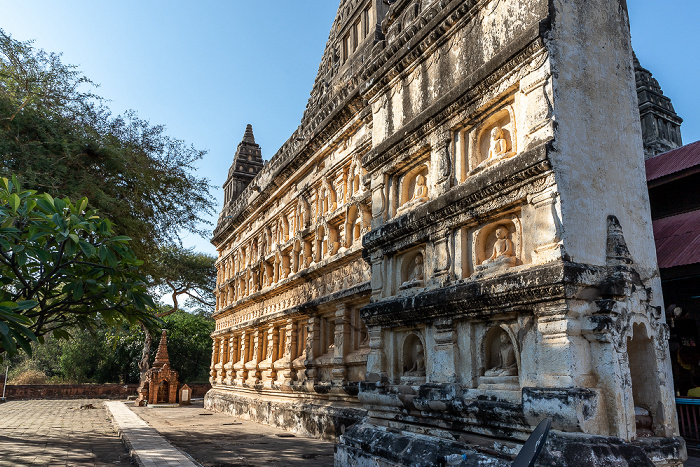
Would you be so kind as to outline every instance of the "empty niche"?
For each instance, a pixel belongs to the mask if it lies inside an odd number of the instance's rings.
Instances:
[[[328,237],[327,230],[324,225],[319,225],[316,231],[316,257],[315,261],[318,262],[322,261],[325,256],[326,256],[328,251],[327,246]]]
[[[421,339],[416,333],[409,333],[404,340],[401,358],[402,382],[410,384],[420,384],[426,382],[425,348]]]
[[[360,210],[357,205],[351,205],[347,208],[345,232],[346,237],[345,240],[345,245],[348,247],[352,246],[354,242],[360,240],[361,238],[362,220],[360,216]]]
[[[479,389],[504,390],[519,390],[519,352],[511,336],[503,326],[494,326],[485,334],[482,345],[482,351],[483,375],[478,379]]]
[[[399,289],[403,290],[416,287],[422,287],[424,284],[425,263],[423,250],[419,249],[403,254],[399,259],[398,267],[400,274]]]
[[[294,241],[291,254],[292,258],[291,267],[292,273],[296,273],[300,271],[304,266],[305,260],[305,256],[303,248],[303,242],[297,237]]]
[[[508,105],[490,116],[470,132],[467,166],[466,174],[473,174],[515,155],[517,149],[516,144],[514,110],[512,105]]]
[[[478,273],[489,273],[501,271],[517,265],[521,264],[521,240],[522,236],[520,220],[517,215],[512,215],[483,226],[474,232],[472,250],[474,270]]]
[[[663,424],[664,415],[661,400],[661,393],[658,385],[649,384],[648,381],[656,380],[657,364],[657,359],[655,354],[653,341],[648,335],[645,325],[638,323],[633,325],[632,337],[627,340],[627,353],[631,382],[632,395],[635,414],[636,437],[653,437]],[[666,436],[662,431],[657,435]]]
[[[349,197],[351,197],[362,192],[361,181],[362,172],[360,160],[359,156],[355,156],[350,166],[348,174],[348,181],[347,192]]]
[[[399,200],[397,214],[405,212],[422,203],[428,201],[428,176],[429,172],[427,164],[422,164],[417,167],[409,171],[401,177],[399,185]]]

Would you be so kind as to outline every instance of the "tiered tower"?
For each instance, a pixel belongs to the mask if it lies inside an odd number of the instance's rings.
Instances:
[[[649,70],[643,68],[635,54],[634,59],[634,67],[644,146],[645,159],[664,153],[682,146],[681,125],[683,121],[676,113],[669,97],[665,96],[658,82]]]
[[[232,164],[229,170],[228,178],[223,186],[225,193],[224,207],[228,207],[235,200],[262,169],[264,165],[262,157],[261,147],[255,141],[252,125],[248,124],[242,141],[238,145]]]

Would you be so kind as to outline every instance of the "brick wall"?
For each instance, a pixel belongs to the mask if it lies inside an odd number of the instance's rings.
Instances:
[[[75,385],[8,385],[6,391],[6,396],[8,400],[13,399],[60,399],[83,398],[98,398],[125,399],[129,396],[135,396],[138,385],[134,384],[127,385],[113,384],[79,384]],[[192,398],[202,398],[207,391],[212,387],[208,384],[188,384],[193,390]]]

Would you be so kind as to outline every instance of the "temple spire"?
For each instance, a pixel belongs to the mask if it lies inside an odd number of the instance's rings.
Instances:
[[[230,167],[227,180],[223,187],[225,191],[224,210],[231,203],[236,200],[247,186],[264,167],[261,148],[255,141],[252,125],[247,124],[242,141],[238,145],[231,167]]]
[[[163,330],[153,366],[158,368],[162,367],[166,364],[170,365],[169,364],[169,357],[167,347],[167,334],[166,330]]]
[[[664,95],[659,84],[650,71],[641,66],[638,58],[634,55],[634,66],[640,116],[642,129],[645,159],[664,153],[682,146],[681,125],[683,121],[675,111],[670,98]]]
[[[250,144],[251,145],[256,145],[255,140],[253,132],[252,125],[248,124],[246,128],[242,143]]]

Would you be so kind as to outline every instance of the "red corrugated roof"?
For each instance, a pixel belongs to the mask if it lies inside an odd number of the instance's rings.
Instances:
[[[697,210],[653,221],[653,227],[659,267],[664,268],[700,263],[700,210]]]
[[[700,165],[700,141],[699,141],[645,160],[647,179],[648,182],[692,167]]]

